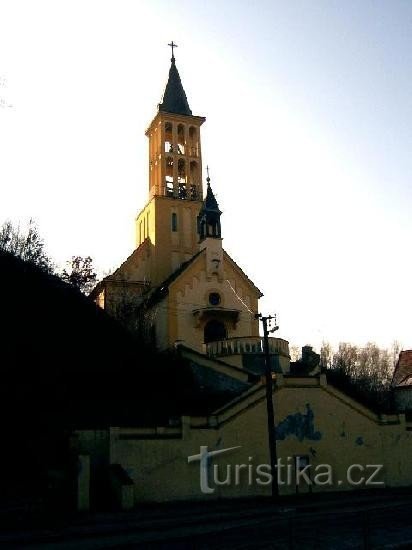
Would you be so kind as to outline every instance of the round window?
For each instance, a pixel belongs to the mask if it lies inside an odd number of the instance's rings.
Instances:
[[[219,294],[215,292],[213,292],[209,294],[209,302],[212,306],[216,306],[220,304],[221,300],[221,298]]]

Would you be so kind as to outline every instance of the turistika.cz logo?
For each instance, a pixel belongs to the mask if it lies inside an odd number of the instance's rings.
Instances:
[[[261,486],[271,485],[273,480],[270,464],[253,464],[253,457],[248,457],[248,464],[227,464],[223,467],[212,463],[212,458],[241,448],[241,446],[219,449],[209,451],[207,446],[200,446],[199,454],[188,456],[188,463],[199,462],[199,468],[200,491],[205,494],[213,494],[217,486],[243,485],[251,486],[255,484]],[[283,459],[279,457],[275,466],[278,486],[330,486],[334,485],[333,467],[328,464],[318,464],[314,466],[310,464],[306,456],[296,456]],[[384,485],[384,481],[379,479],[379,475],[383,468],[381,464],[352,464],[346,468],[346,482],[353,487],[365,486],[374,487]],[[342,485],[345,481],[337,480],[337,485]],[[222,469],[226,470],[223,474]]]

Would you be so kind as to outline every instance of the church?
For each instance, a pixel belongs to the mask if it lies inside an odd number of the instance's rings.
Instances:
[[[224,354],[241,355],[241,349],[261,347],[258,322],[255,317],[261,292],[222,246],[221,212],[213,191],[209,175],[204,189],[202,179],[201,127],[206,119],[192,113],[178,71],[173,54],[169,74],[162,101],[158,106],[157,112],[146,131],[149,143],[149,168],[148,201],[136,218],[136,250],[113,274],[102,281],[95,290],[93,296],[97,303],[113,316],[121,318],[132,306],[140,306],[140,316],[136,316],[136,307],[133,316],[143,318],[144,327],[159,350],[181,344],[200,353],[216,356]],[[277,342],[286,358],[288,354],[287,342]],[[238,364],[241,359],[232,357],[229,362]]]
[[[222,246],[221,212],[207,169],[206,186],[202,181],[201,128],[206,118],[192,113],[177,67],[172,41],[171,65],[162,100],[146,132],[149,145],[148,201],[136,217],[136,249],[111,275],[97,284],[91,296],[98,306],[133,329],[144,331],[145,337],[160,351],[173,350],[189,364],[198,388],[225,389],[226,400],[203,410],[186,411],[179,417],[174,416],[162,425],[133,425],[109,426],[104,430],[80,429],[75,433],[82,467],[79,479],[79,508],[88,508],[93,465],[101,454],[105,454],[119,507],[130,508],[141,502],[268,496],[272,488],[256,474],[260,466],[269,464],[264,367],[263,339],[259,334],[258,302],[263,293]],[[308,360],[291,366],[288,341],[271,336],[268,346],[272,373],[277,459],[283,460],[290,474],[285,482],[278,485],[281,494],[363,489],[369,477],[360,474],[370,465],[381,465],[375,480],[385,487],[412,485],[412,470],[408,456],[412,449],[412,421],[403,413],[388,415],[370,409],[331,383],[319,367],[310,348],[303,349]],[[315,483],[316,469],[327,464],[332,472],[327,483]],[[218,477],[209,477],[206,492],[202,479],[202,466],[210,473],[212,466],[221,470]],[[232,478],[225,474],[230,466],[244,466],[245,473]],[[223,456],[204,462],[202,458],[204,452]],[[310,472],[300,484],[300,470],[305,468]],[[356,474],[349,473],[353,464],[360,467]]]

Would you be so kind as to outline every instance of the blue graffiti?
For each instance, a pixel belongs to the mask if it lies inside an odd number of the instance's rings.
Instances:
[[[364,445],[364,442],[363,437],[359,436],[360,437],[357,437],[355,441],[356,445],[360,446]]]
[[[284,440],[289,436],[296,436],[299,441],[306,439],[314,441],[320,440],[322,436],[321,432],[315,431],[314,422],[314,414],[309,404],[306,404],[306,415],[299,412],[292,415],[287,416],[284,420],[279,423],[275,430],[277,440]]]

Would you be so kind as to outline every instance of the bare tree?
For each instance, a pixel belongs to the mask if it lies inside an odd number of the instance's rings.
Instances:
[[[331,345],[327,342],[323,341],[322,346],[320,352],[320,365],[323,370],[331,367],[332,363],[333,355],[333,350]]]
[[[393,370],[397,360],[401,346],[398,342],[394,342],[390,349],[379,348],[376,344],[370,342],[361,347],[348,343],[340,343],[336,351],[327,342],[323,342],[321,350],[321,365],[331,379],[338,383],[342,384],[345,390],[351,392],[357,397],[364,396],[370,404],[387,407],[391,407],[390,384],[393,374]]]
[[[290,346],[289,351],[290,353],[291,361],[295,362],[299,360],[301,356],[301,348],[298,346]]]
[[[4,222],[0,229],[0,250],[11,253],[15,256],[20,258],[25,261],[36,265],[45,271],[51,273],[55,270],[53,263],[46,253],[44,242],[39,233],[37,226],[34,221],[30,219],[28,227],[25,231],[21,229],[19,225],[15,226],[11,221]]]
[[[345,342],[341,342],[339,346],[337,351],[333,353],[331,365],[332,369],[340,371],[349,377],[353,379],[357,377],[357,367],[358,349],[355,345]]]
[[[399,357],[399,355],[402,349],[402,346],[400,342],[396,340],[394,340],[391,346],[390,350],[390,354],[392,370],[394,370],[397,364]]]

